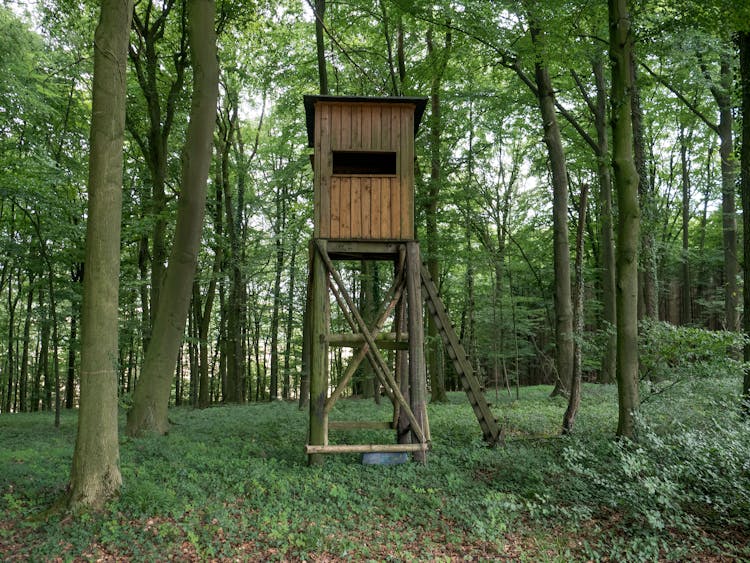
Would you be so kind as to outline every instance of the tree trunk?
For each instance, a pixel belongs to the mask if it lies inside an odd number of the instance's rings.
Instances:
[[[31,274],[29,280],[29,290],[27,295],[26,310],[23,333],[23,344],[21,361],[19,379],[19,393],[18,410],[21,412],[27,412],[28,408],[27,401],[29,354],[31,320],[34,290],[33,285],[34,276]]]
[[[644,128],[637,68],[633,56],[629,62],[630,81],[631,85],[630,94],[630,106],[633,135],[633,154],[634,162],[639,178],[639,195],[643,226],[640,244],[641,248],[639,281],[641,301],[639,311],[639,318],[645,317],[651,319],[658,319],[658,286],[656,244],[657,219],[656,218],[654,189],[649,179],[645,153]]]
[[[581,188],[576,241],[575,269],[575,286],[573,300],[574,326],[575,330],[573,374],[571,382],[568,405],[563,418],[562,429],[563,435],[572,433],[577,412],[580,405],[582,372],[582,356],[581,343],[583,338],[584,320],[584,309],[583,305],[584,295],[583,263],[584,255],[584,240],[588,187],[585,183]]]
[[[691,284],[690,279],[689,242],[690,200],[690,177],[689,173],[687,151],[690,138],[686,138],[684,128],[680,129],[680,142],[682,189],[682,227],[681,288],[681,324],[685,325],[692,324]]]
[[[567,171],[562,141],[555,111],[554,93],[547,67],[539,60],[535,64],[535,79],[544,132],[544,141],[547,147],[551,170],[553,189],[553,234],[556,326],[556,358],[557,380],[553,394],[568,393],[573,373],[573,324],[570,269],[570,251],[568,237],[568,188]],[[532,26],[531,35],[533,43],[539,47],[543,39],[541,30]]]
[[[132,1],[103,0],[95,37],[93,97],[90,141],[87,238],[81,325],[81,392],[77,435],[67,495],[67,506],[73,510],[86,507],[101,509],[106,502],[118,494],[122,482],[119,465],[117,382],[119,273],[124,124],[125,120],[127,50],[133,5]]]
[[[289,276],[289,289],[287,307],[287,314],[285,332],[284,367],[282,390],[282,399],[289,400],[291,396],[291,349],[293,336],[294,318],[294,296],[296,277],[296,259],[298,246],[294,243],[290,257]],[[296,387],[296,378],[295,380],[295,389]]]
[[[740,176],[743,213],[743,231],[745,235],[743,239],[743,275],[745,282],[743,286],[744,330],[746,335],[750,335],[750,236],[746,236],[750,231],[750,31],[739,33],[737,37],[740,53],[740,73],[742,100],[741,112],[742,116],[742,136],[740,160],[741,171]],[[745,412],[750,416],[750,369],[747,362],[750,362],[750,342],[744,347],[745,370],[743,384],[743,399],[745,403]]]
[[[717,103],[720,117],[718,128],[720,143],[719,153],[721,160],[722,192],[722,222],[724,257],[725,310],[726,330],[739,331],[737,274],[738,276],[736,210],[735,195],[735,178],[736,174],[735,167],[733,139],[733,121],[731,95],[733,85],[731,65],[726,54],[722,59],[720,65],[720,86],[712,86],[711,90]]]
[[[630,97],[631,81],[630,61],[632,56],[629,13],[626,0],[609,0],[610,57],[612,64],[612,101],[613,166],[619,216],[617,234],[617,371],[619,413],[617,435],[635,440],[635,414],[639,407],[637,322],[638,318],[638,245],[639,235],[638,174],[633,157],[633,135]]]
[[[327,67],[326,66],[324,38],[324,18],[326,6],[325,0],[315,0],[315,8],[316,26],[315,25],[317,61],[318,65],[320,95],[328,95]]]
[[[601,237],[600,247],[602,268],[602,282],[603,319],[607,335],[598,383],[614,383],[616,375],[616,358],[617,340],[615,331],[616,321],[616,271],[613,226],[612,185],[608,143],[606,96],[603,58],[598,58],[594,65],[594,71],[596,86],[596,111],[595,120],[599,153],[597,160],[599,190]]]
[[[441,157],[440,151],[441,135],[440,91],[443,74],[447,65],[447,60],[451,44],[451,34],[447,32],[444,52],[440,55],[436,54],[432,41],[432,27],[427,34],[428,57],[434,57],[430,96],[431,109],[430,128],[430,138],[431,170],[425,212],[426,217],[427,267],[433,280],[439,284],[440,264],[438,257],[438,245],[437,214],[439,206],[439,197],[442,180]],[[442,357],[442,341],[435,321],[431,315],[428,319],[428,333],[427,344],[429,348],[428,359],[428,369],[431,391],[431,402],[447,402]]]
[[[271,342],[270,389],[269,400],[278,400],[279,378],[279,362],[278,339],[281,304],[281,276],[285,257],[284,236],[286,225],[286,188],[281,188],[276,194],[275,243],[276,254],[273,293],[273,299],[270,330]]]
[[[168,429],[167,409],[170,395],[171,379],[188,312],[201,237],[206,197],[206,188],[211,158],[211,146],[215,124],[218,90],[218,66],[214,26],[215,8],[213,0],[188,0],[188,32],[193,64],[193,92],[189,122],[183,156],[181,190],[174,241],[164,284],[164,291],[158,300],[152,339],[146,354],[142,373],[134,394],[132,410],[128,414],[126,432],[132,437],[151,431],[164,434]]]

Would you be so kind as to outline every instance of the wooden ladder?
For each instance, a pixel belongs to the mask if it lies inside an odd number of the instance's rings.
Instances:
[[[457,336],[433,281],[426,267],[422,264],[421,271],[421,279],[422,295],[430,313],[433,317],[446,349],[460,378],[464,389],[482,430],[484,439],[491,447],[495,445],[501,440],[501,434],[499,426],[482,392],[481,387],[466,356],[465,351]]]

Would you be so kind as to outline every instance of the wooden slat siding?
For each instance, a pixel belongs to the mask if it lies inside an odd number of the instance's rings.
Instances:
[[[341,180],[340,229],[339,234],[340,238],[346,239],[351,238],[351,177],[342,177]]]
[[[401,185],[401,237],[405,239],[413,239],[414,235],[413,230],[413,158],[412,154],[413,140],[413,119],[415,107],[410,105],[401,108],[399,163],[399,174]]]
[[[372,232],[371,210],[372,206],[372,179],[365,177],[361,179],[361,188],[362,194],[361,198],[362,214],[362,230],[361,237],[365,239],[370,239],[374,238]]]
[[[331,137],[332,117],[331,106],[328,104],[320,104],[315,114],[320,115],[320,127],[319,131],[320,147],[320,160],[315,174],[320,174],[320,204],[318,232],[320,237],[327,238],[330,233],[330,186],[332,170],[331,151]]]
[[[351,177],[351,209],[350,213],[351,219],[351,238],[356,239],[362,238],[362,209],[361,186],[361,177]]]
[[[339,238],[340,234],[340,224],[341,212],[340,208],[341,192],[341,178],[336,177],[331,179],[330,196],[330,200],[331,204],[330,209],[330,229],[328,235],[331,238]]]

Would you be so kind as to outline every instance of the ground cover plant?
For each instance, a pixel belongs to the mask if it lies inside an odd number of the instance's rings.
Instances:
[[[524,561],[617,560],[731,560],[750,557],[750,428],[733,402],[739,385],[736,376],[717,374],[700,378],[693,373],[690,379],[644,402],[638,444],[614,442],[612,423],[617,401],[614,386],[587,385],[574,437],[558,436],[565,399],[549,397],[549,386],[522,388],[520,400],[493,391],[486,393],[505,430],[505,446],[487,449],[463,394],[451,394],[449,404],[429,406],[433,446],[428,465],[363,466],[356,455],[329,457],[323,467],[307,468],[303,448],[307,414],[284,402],[200,409],[174,408],[169,413],[174,426],[167,436],[121,441],[121,462],[124,484],[121,497],[100,514],[61,515],[44,513],[61,493],[69,471],[76,422],[75,413],[64,414],[60,430],[54,430],[48,414],[22,414],[0,418],[0,555],[4,561],[109,559],[166,560],[415,560],[508,559]],[[333,417],[344,419],[388,419],[388,408],[360,399],[340,401]],[[392,438],[379,430],[331,434],[340,442],[386,441]]]

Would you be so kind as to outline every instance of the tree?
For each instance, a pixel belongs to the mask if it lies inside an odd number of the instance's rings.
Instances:
[[[149,431],[165,433],[168,429],[167,409],[171,387],[171,380],[189,308],[202,230],[212,143],[215,123],[218,91],[218,65],[214,25],[215,19],[215,6],[213,0],[189,0],[187,5],[188,13],[188,34],[193,70],[193,90],[189,124],[182,158],[181,187],[175,237],[164,282],[164,292],[158,300],[153,335],[146,354],[142,373],[133,397],[133,407],[129,413],[126,432],[133,437]]]
[[[77,435],[66,501],[69,508],[100,508],[110,499],[118,494],[122,481],[120,472],[117,415],[118,300],[119,284],[121,203],[123,161],[122,155],[125,121],[127,52],[133,4],[131,0],[103,0],[94,43],[94,69],[89,168],[89,202],[81,332],[81,393]]]
[[[632,55],[632,37],[630,31],[630,19],[626,0],[609,0],[609,49],[612,77],[611,110],[613,149],[613,168],[618,207],[617,244],[617,374],[619,415],[618,419],[617,436],[635,439],[635,414],[639,407],[637,322],[638,318],[638,249],[639,231],[638,176],[633,157],[633,137],[630,95],[632,77],[630,69],[630,59]]]
[[[535,76],[536,90],[544,131],[544,141],[547,148],[551,170],[553,193],[553,234],[555,285],[555,346],[557,381],[553,394],[568,391],[572,379],[574,350],[573,335],[573,322],[570,269],[570,251],[568,237],[568,178],[564,151],[556,114],[554,93],[548,69],[541,57],[535,59]],[[543,32],[533,21],[530,27],[532,41],[541,49],[544,41]]]

